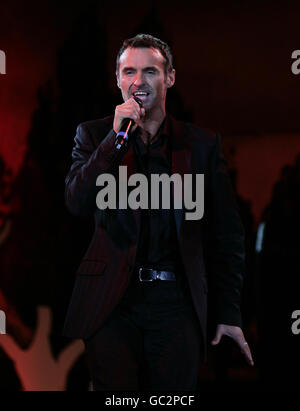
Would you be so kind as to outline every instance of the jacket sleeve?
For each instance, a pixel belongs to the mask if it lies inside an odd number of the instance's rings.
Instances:
[[[211,186],[210,195],[210,219],[209,228],[211,240],[209,247],[210,261],[210,281],[212,289],[213,308],[216,324],[222,324],[233,325],[241,327],[242,323],[240,308],[241,293],[244,274],[245,249],[244,244],[244,228],[240,218],[234,192],[227,169],[227,164],[222,151],[220,135],[217,135],[216,142],[213,152],[212,161]]]
[[[80,216],[87,216],[91,214],[96,207],[96,198],[97,192],[96,181],[98,176],[103,173],[109,172],[116,163],[121,153],[114,146],[116,135],[112,128],[96,149],[87,127],[85,124],[79,124],[76,131],[76,135],[74,139],[75,144],[72,151],[72,164],[65,180],[65,203],[68,209],[72,214]]]

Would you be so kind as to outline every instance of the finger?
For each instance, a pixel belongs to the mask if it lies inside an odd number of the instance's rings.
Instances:
[[[59,355],[58,362],[62,370],[63,369],[66,373],[71,368],[77,359],[84,351],[84,345],[82,341],[80,340],[75,340],[65,348],[62,351]]]
[[[127,111],[123,111],[120,118],[119,123],[119,128],[121,127],[123,123],[126,119],[130,119],[134,121],[132,122],[137,122],[137,121],[139,118],[138,114],[132,111],[133,110],[129,110]]]
[[[135,111],[136,112],[138,117],[137,120],[145,116],[145,109],[137,103],[137,101],[133,98],[134,103],[134,107]]]
[[[51,330],[51,326],[52,316],[50,308],[46,306],[38,306],[37,310],[38,312],[37,324],[34,339],[35,340],[49,335]]]
[[[125,118],[130,118],[136,121],[140,118],[140,109],[138,105],[138,107],[132,106],[126,107],[126,110],[122,113],[122,117]]]
[[[236,340],[240,348],[242,353],[245,357],[247,362],[251,365],[254,365],[254,361],[253,361],[250,349],[247,342],[246,342],[244,338],[240,339],[238,338],[234,340]]]
[[[134,107],[134,112],[135,112],[138,118],[137,119],[141,118],[144,114],[145,113],[145,109],[138,104],[134,98],[133,100],[134,104],[133,109]]]
[[[252,356],[251,351],[249,347],[247,342],[246,341],[242,344],[241,351],[244,355],[248,363],[253,366],[254,364],[254,362]]]
[[[228,334],[239,346],[247,361],[250,365],[254,365],[250,349],[247,342],[246,341],[243,333],[241,329],[235,329],[234,327],[234,331],[230,330],[232,331]]]
[[[11,336],[7,335],[0,335],[0,345],[6,353],[13,361],[17,361],[18,357],[21,355],[22,351],[15,342]]]
[[[133,96],[128,100],[132,101],[135,107],[140,107],[140,104],[139,104],[134,96]]]
[[[211,342],[212,345],[217,345],[220,341],[223,334],[222,333],[220,329],[217,329],[217,330],[216,334],[214,338]]]
[[[124,104],[128,104],[126,105],[128,106],[132,109],[136,109],[138,112],[140,108],[140,106],[137,102],[134,97],[130,97],[130,99]]]
[[[117,116],[122,120],[125,118],[130,118],[134,119],[133,116],[138,116],[140,112],[140,109],[138,104],[133,100],[133,102],[129,101],[129,105],[128,102],[127,102],[121,105],[116,106],[115,112],[115,116]]]

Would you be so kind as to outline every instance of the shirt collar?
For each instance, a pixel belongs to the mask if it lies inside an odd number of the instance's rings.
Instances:
[[[170,116],[167,112],[155,136],[156,138],[154,142],[157,141],[157,137],[159,138],[162,136],[166,136],[170,137]],[[141,127],[140,129],[139,125],[135,131],[135,134],[138,135],[141,133]]]

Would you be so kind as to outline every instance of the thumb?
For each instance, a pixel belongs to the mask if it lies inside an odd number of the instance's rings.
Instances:
[[[212,345],[216,345],[220,342],[222,335],[222,331],[221,333],[220,329],[217,329],[216,334],[214,338],[211,342]]]

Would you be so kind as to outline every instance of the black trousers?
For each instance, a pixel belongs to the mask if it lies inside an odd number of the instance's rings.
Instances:
[[[169,391],[196,390],[197,387],[202,348],[202,340],[199,322],[193,307],[189,293],[183,289],[178,281],[166,281],[140,282],[134,279],[121,302],[101,328],[91,337],[85,343],[87,359],[93,385],[93,390]]]

